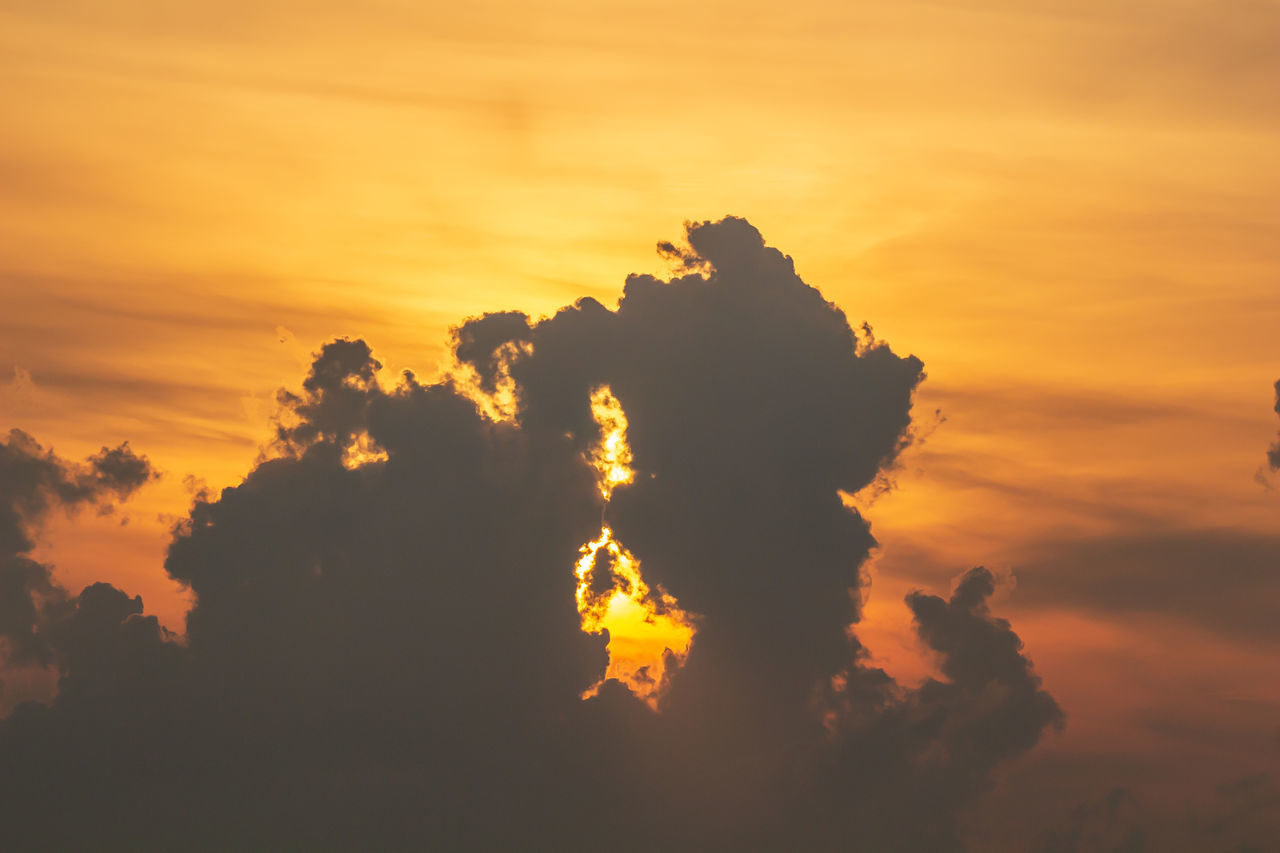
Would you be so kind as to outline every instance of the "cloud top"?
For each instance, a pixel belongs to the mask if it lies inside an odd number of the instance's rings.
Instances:
[[[917,591],[907,599],[923,642],[937,654],[944,677],[909,689],[871,665],[856,635],[866,558],[875,544],[868,524],[839,498],[872,482],[910,442],[912,394],[924,375],[921,361],[854,332],[843,312],[797,276],[792,263],[743,218],[688,224],[685,245],[659,244],[680,270],[672,279],[629,276],[616,311],[586,298],[539,322],[512,311],[467,320],[455,332],[456,376],[428,385],[407,374],[392,388],[379,381],[380,366],[365,341],[337,340],[323,346],[299,392],[283,392],[276,456],[257,465],[240,485],[198,501],[172,542],[165,569],[195,593],[183,645],[141,615],[142,602],[101,584],[63,602],[66,629],[49,635],[63,683],[52,706],[24,706],[0,724],[0,775],[17,795],[0,802],[0,819],[22,841],[84,846],[333,848],[814,849],[948,850],[959,847],[955,821],[999,763],[1027,750],[1062,718],[1008,623],[988,612],[993,576],[975,568],[946,600]],[[603,432],[591,400],[601,386],[610,388],[627,421],[634,477],[609,491],[608,524],[642,563],[646,581],[696,616],[696,635],[681,668],[670,667],[656,710],[615,680],[580,698],[606,674],[608,635],[582,632],[573,570],[581,545],[598,535],[604,501],[590,461]],[[93,464],[100,488],[138,481],[123,451]]]

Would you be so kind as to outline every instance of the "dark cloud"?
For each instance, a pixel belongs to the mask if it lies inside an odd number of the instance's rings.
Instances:
[[[20,795],[0,800],[0,822],[20,846],[151,849],[849,849],[940,851],[958,848],[957,814],[989,784],[994,766],[1027,750],[1063,716],[1036,676],[1009,624],[987,612],[993,577],[977,568],[946,599],[914,592],[907,601],[946,678],[907,689],[873,666],[849,627],[857,624],[871,529],[839,496],[871,484],[911,440],[910,407],[923,365],[851,329],[843,313],[795,275],[793,264],[743,219],[688,225],[688,247],[663,246],[687,273],[671,280],[630,276],[616,311],[587,298],[538,323],[518,313],[488,314],[456,329],[457,378],[426,385],[407,373],[393,389],[379,382],[379,365],[365,341],[335,340],[321,349],[300,392],[283,394],[276,457],[260,463],[240,485],[198,500],[173,539],[165,569],[195,593],[184,642],[174,642],[123,593],[99,585],[60,605],[48,634],[63,680],[51,706],[24,705],[0,725],[0,778]],[[697,633],[686,661],[670,675],[658,714],[616,680],[580,699],[605,673],[607,638],[580,631],[572,569],[580,546],[597,535],[604,503],[584,454],[599,437],[589,398],[607,383],[628,415],[636,481],[613,492],[607,519],[643,566],[644,575],[696,616]],[[512,393],[513,419],[491,420],[468,395]]]
[[[1280,470],[1280,437],[1271,447],[1268,452],[1268,461],[1271,468],[1274,471]],[[1275,385],[1276,400],[1275,409],[1276,413],[1280,416],[1280,380],[1278,380]]]
[[[115,448],[106,447],[80,464],[69,463],[41,446],[29,435],[15,428],[0,445],[0,661],[15,665],[51,663],[53,654],[44,623],[48,615],[69,600],[69,595],[53,578],[50,567],[31,558],[29,553],[35,546],[34,536],[49,513],[59,509],[70,511],[86,506],[96,506],[100,512],[110,511],[115,500],[122,500],[156,475],[145,457],[134,454],[127,442]]]

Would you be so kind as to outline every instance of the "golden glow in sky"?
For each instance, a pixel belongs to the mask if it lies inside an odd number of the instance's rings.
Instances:
[[[354,469],[367,464],[384,461],[388,458],[388,454],[371,439],[366,432],[361,432],[353,439],[351,443],[344,451],[342,460],[345,467],[349,469]]]
[[[679,665],[686,657],[695,633],[695,618],[679,609],[676,600],[662,589],[652,590],[642,579],[639,560],[614,538],[611,528],[604,523],[598,538],[583,545],[575,570],[577,585],[575,594],[583,632],[596,633],[608,630],[608,667],[604,677],[584,694],[584,698],[594,695],[606,679],[617,679],[657,710],[668,665]],[[607,386],[600,386],[591,395],[592,414],[600,428],[600,438],[589,451],[588,458],[596,472],[598,485],[607,503],[615,487],[633,481],[632,456],[626,433],[628,423],[620,403]]]
[[[617,486],[633,482],[634,472],[631,467],[632,455],[627,438],[627,420],[621,405],[608,386],[601,386],[592,393],[590,400],[593,417],[600,429],[601,439],[590,451],[590,462],[596,471],[601,493],[607,503]]]
[[[1035,582],[1078,573],[1043,554],[1093,544],[1163,541],[1171,530],[1260,538],[1277,531],[1276,481],[1259,471],[1276,432],[1272,385],[1280,375],[1280,124],[1276,2],[979,0],[960,4],[883,0],[605,4],[566,0],[473,3],[87,0],[65,3],[15,0],[0,7],[0,432],[17,426],[74,460],[127,439],[165,473],[113,517],[51,518],[38,549],[71,590],[101,579],[138,594],[169,629],[182,633],[189,596],[161,571],[173,523],[185,516],[195,490],[237,485],[269,440],[276,388],[297,388],[320,344],[340,334],[368,339],[391,376],[408,367],[426,379],[449,367],[449,327],[493,309],[546,315],[584,295],[613,305],[629,272],[666,274],[654,242],[679,237],[681,220],[744,215],[829,299],[928,370],[914,413],[927,438],[904,453],[892,489],[863,510],[880,544],[860,637],[877,661],[898,673],[924,670],[901,596],[913,587],[941,590],[958,571],[980,563],[1017,581],[1002,604],[1073,723],[1043,748],[1070,756],[1113,749],[1161,757],[1169,777],[1199,775],[1174,732],[1196,730],[1225,777],[1276,730],[1277,680],[1245,677],[1280,648],[1206,627],[1192,612],[1129,611],[1082,600],[1027,603]],[[611,672],[622,666],[627,630],[610,622]],[[1168,649],[1191,646],[1214,653],[1173,661]],[[509,416],[506,397],[489,414]]]

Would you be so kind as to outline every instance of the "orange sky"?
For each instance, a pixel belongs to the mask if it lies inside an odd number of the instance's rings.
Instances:
[[[1280,4],[1239,0],[1035,2],[550,3],[268,2],[15,2],[0,17],[0,428],[20,427],[71,459],[126,439],[166,473],[128,506],[129,519],[82,517],[50,526],[41,550],[71,587],[101,577],[141,595],[172,629],[181,630],[185,599],[160,570],[169,526],[189,505],[188,473],[216,488],[238,482],[266,439],[274,389],[299,383],[311,352],[333,335],[363,335],[387,367],[434,374],[451,324],[485,310],[548,312],[586,294],[612,305],[626,273],[662,271],[654,242],[679,237],[681,220],[745,215],[830,299],[927,367],[917,418],[928,439],[905,454],[894,491],[865,510],[882,544],[863,637],[892,668],[918,672],[900,596],[914,584],[940,591],[959,570],[982,563],[1012,578],[1038,548],[1171,530],[1275,535],[1280,500],[1258,475],[1276,428],[1271,385],[1280,375],[1280,122],[1274,99],[1280,83]],[[1140,614],[1080,602],[1024,604],[1013,581],[1001,602],[1070,722],[1036,752],[1166,751],[1179,728],[1143,726],[1156,708],[1207,732],[1225,774],[1280,758],[1280,687],[1258,675],[1278,649],[1164,612]],[[1198,649],[1171,664],[1170,643]]]

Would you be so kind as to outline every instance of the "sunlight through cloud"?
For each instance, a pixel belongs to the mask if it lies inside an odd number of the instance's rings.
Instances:
[[[642,579],[639,560],[616,539],[606,522],[597,538],[583,545],[575,569],[577,584],[575,594],[582,630],[593,634],[608,630],[608,667],[603,678],[582,694],[584,699],[595,695],[606,679],[617,679],[656,710],[668,675],[668,666],[677,667],[686,659],[695,631],[695,617],[680,609],[675,598],[659,587],[654,591]],[[600,439],[587,454],[607,505],[615,487],[634,481],[633,458],[627,438],[627,419],[621,405],[608,386],[599,386],[591,395],[592,414],[600,428]]]

